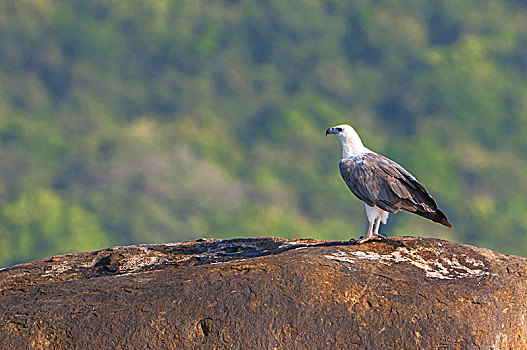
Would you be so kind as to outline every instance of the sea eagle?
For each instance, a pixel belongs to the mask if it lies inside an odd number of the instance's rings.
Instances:
[[[347,185],[356,197],[365,202],[366,213],[369,223],[368,234],[356,243],[361,243],[375,239],[382,239],[383,236],[379,234],[380,223],[386,224],[389,213],[395,213],[401,209],[421,216],[448,227],[453,227],[442,211],[438,209],[434,200],[424,187],[410,173],[397,163],[372,151],[364,146],[358,134],[350,125],[345,124],[328,128],[325,133],[337,135],[342,143],[343,157],[339,164],[340,172]]]

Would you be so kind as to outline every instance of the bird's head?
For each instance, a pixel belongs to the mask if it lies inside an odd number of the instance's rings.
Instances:
[[[342,124],[332,127],[328,128],[325,133],[326,135],[333,134],[337,136],[342,140],[344,140],[353,136],[357,134],[353,128],[350,125],[346,124]]]
[[[363,145],[361,140],[357,133],[350,125],[346,124],[342,124],[332,127],[328,128],[325,133],[326,135],[333,134],[339,137],[342,143],[343,147],[343,158],[344,158],[364,152],[366,149]]]

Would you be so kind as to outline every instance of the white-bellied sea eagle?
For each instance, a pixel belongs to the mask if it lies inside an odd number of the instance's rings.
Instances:
[[[381,222],[386,224],[389,213],[395,213],[401,209],[421,216],[448,227],[453,227],[442,211],[437,208],[437,204],[425,188],[410,173],[397,163],[372,151],[364,146],[357,132],[350,125],[344,124],[328,128],[325,135],[333,134],[338,136],[342,143],[343,157],[339,163],[340,172],[347,185],[354,195],[364,202],[369,223],[368,234],[356,243],[361,243],[375,239],[382,239],[383,236],[379,234],[379,227]]]

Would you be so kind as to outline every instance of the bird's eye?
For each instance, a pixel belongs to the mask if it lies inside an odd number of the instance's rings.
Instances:
[[[343,129],[339,127],[335,129],[340,133],[341,132],[342,132]]]

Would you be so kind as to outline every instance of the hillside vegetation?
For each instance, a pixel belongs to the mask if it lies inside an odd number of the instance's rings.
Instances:
[[[527,6],[519,1],[381,1],[249,0],[61,1],[0,0],[0,265],[65,253],[135,243],[178,241],[200,237],[274,236],[343,239],[360,236],[367,229],[363,204],[354,198],[340,177],[337,164],[342,154],[337,138],[323,136],[326,127],[348,122],[356,128],[367,147],[389,156],[411,171],[429,190],[456,228],[450,230],[410,214],[395,214],[382,229],[388,234],[435,236],[503,251],[527,256]]]

